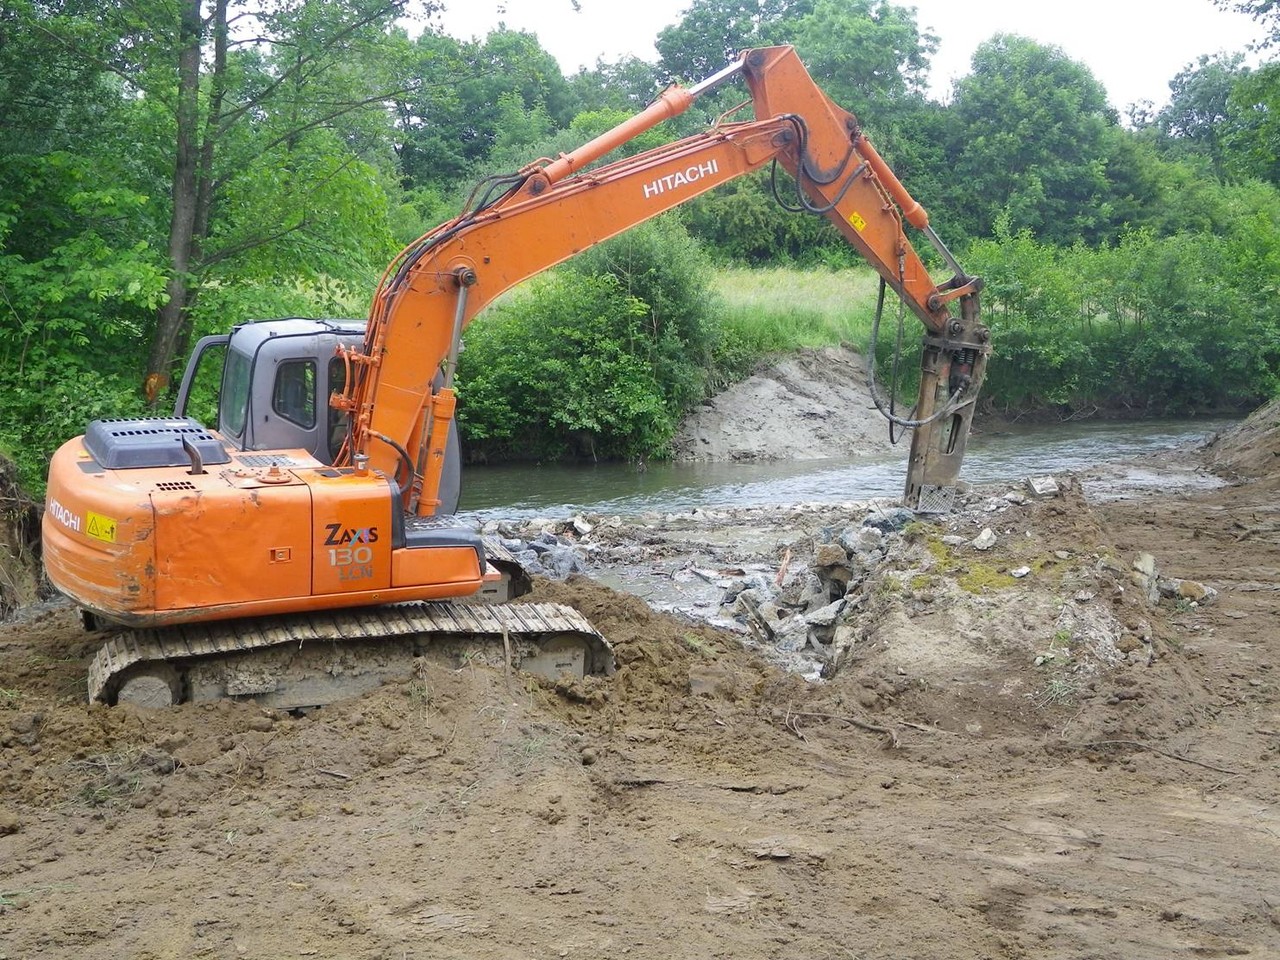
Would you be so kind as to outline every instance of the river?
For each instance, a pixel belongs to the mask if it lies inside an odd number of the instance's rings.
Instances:
[[[695,507],[752,506],[806,502],[836,502],[900,496],[905,480],[906,440],[890,454],[851,459],[733,463],[651,463],[642,471],[629,464],[547,465],[528,464],[466,468],[459,512],[476,518],[565,517],[582,512],[629,516],[651,511],[685,511]],[[1237,423],[1228,419],[1189,420],[1087,421],[1051,424],[1001,426],[999,430],[976,431],[970,442],[961,478],[974,483],[1013,481],[1029,476],[1083,470],[1147,459],[1147,463],[1122,472],[1128,486],[1158,485],[1161,471],[1148,460],[1154,454],[1194,444]]]

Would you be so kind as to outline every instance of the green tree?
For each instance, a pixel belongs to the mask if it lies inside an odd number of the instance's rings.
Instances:
[[[1109,207],[1107,131],[1119,121],[1107,104],[1105,90],[1085,66],[1068,58],[1061,49],[1003,33],[980,45],[972,58],[972,72],[955,83],[951,155],[954,182],[965,184],[961,206],[972,233],[990,235],[999,216],[1006,215],[1014,233],[1028,228],[1039,238],[1058,243],[1101,239],[1115,228]]]
[[[672,215],[666,215],[594,247],[491,310],[469,327],[459,369],[460,425],[471,455],[488,459],[517,456],[550,457],[565,455],[631,459],[664,455],[683,412],[705,396],[706,376],[719,340],[719,304],[709,291],[709,268],[703,254]]]
[[[655,43],[660,56],[659,68],[667,81],[695,82],[710,76],[735,59],[744,49],[789,42],[790,29],[797,19],[811,12],[814,0],[692,0],[679,23],[663,28]]]
[[[470,458],[586,456],[595,459],[633,459],[663,454],[675,429],[664,400],[662,390],[645,355],[645,304],[625,294],[615,276],[588,276],[566,270],[534,281],[527,296],[497,306],[470,327],[459,365],[459,423]]]
[[[915,8],[894,5],[883,0],[815,0],[811,14],[797,20],[792,29],[794,42],[812,77],[830,98],[857,115],[875,131],[888,126],[896,109],[911,97],[920,97],[925,89],[930,57],[936,49],[937,38],[918,29]]]
[[[1273,0],[1213,0],[1220,9],[1230,9],[1253,17],[1263,27],[1265,34],[1256,46],[1262,49],[1266,49],[1280,43],[1280,4]]]
[[[626,57],[614,63],[598,60],[593,68],[582,68],[568,80],[576,98],[578,112],[606,109],[621,110],[631,114],[641,111],[663,88],[658,67],[635,57]]]
[[[771,183],[767,175],[756,174],[738,179],[691,201],[681,212],[690,232],[701,241],[715,259],[756,265],[785,262],[811,264],[828,256],[832,250],[849,250],[848,245],[826,218],[791,212],[783,208],[773,195]],[[785,174],[779,173],[783,191],[789,182]]]
[[[646,359],[672,421],[678,421],[685,411],[705,396],[705,373],[711,367],[716,338],[715,320],[717,305],[710,291],[711,273],[706,256],[674,215],[669,214],[634,228],[583,253],[569,262],[569,270],[588,276],[610,276],[617,280],[620,290],[643,305],[644,338],[636,344],[636,352]]]
[[[496,146],[522,142],[532,136],[521,113],[535,117],[536,127],[564,128],[575,113],[576,97],[553,56],[542,48],[533,34],[501,28],[490,33],[483,42],[461,43],[437,34],[424,34],[415,42],[413,73],[428,80],[395,103],[402,173],[412,187],[440,186],[471,178],[477,166],[485,163]]]
[[[1280,63],[1269,63],[1239,79],[1231,90],[1228,108],[1232,122],[1221,136],[1228,170],[1238,177],[1255,177],[1280,186]]]
[[[380,70],[389,23],[400,12],[402,0],[290,0],[268,3],[255,0],[184,0],[172,5],[155,0],[89,5],[73,0],[57,0],[25,13],[28,26],[62,48],[68,59],[120,77],[125,90],[143,98],[155,112],[156,128],[146,132],[167,143],[168,224],[165,236],[167,287],[149,335],[147,378],[151,394],[157,397],[168,381],[174,359],[190,334],[190,308],[202,286],[250,254],[271,245],[276,268],[285,256],[284,239],[292,240],[292,268],[305,275],[320,261],[335,264],[351,237],[336,235],[339,214],[367,208],[369,196],[359,185],[372,175],[346,146],[345,138],[359,133],[358,113],[376,114],[396,80]],[[261,253],[252,269],[264,268]]]
[[[1167,146],[1183,152],[1207,156],[1215,177],[1221,180],[1226,176],[1226,161],[1223,142],[1232,120],[1229,104],[1233,88],[1250,73],[1243,63],[1243,54],[1201,56],[1195,65],[1188,65],[1169,82],[1171,94],[1170,103],[1157,114],[1156,124]]]

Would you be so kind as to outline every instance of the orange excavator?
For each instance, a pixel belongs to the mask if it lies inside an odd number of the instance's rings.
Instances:
[[[150,705],[224,697],[250,697],[279,708],[311,706],[357,693],[406,670],[406,658],[427,653],[492,660],[561,679],[609,672],[613,664],[608,644],[578,612],[553,604],[462,603],[465,598],[509,599],[527,586],[509,553],[449,518],[457,501],[458,461],[453,381],[463,330],[499,294],[581,251],[739,176],[776,161],[797,183],[797,207],[829,219],[924,325],[919,401],[911,417],[891,416],[913,432],[905,501],[917,510],[945,511],[952,496],[990,346],[978,314],[979,280],[965,274],[850,114],[821,93],[790,46],[748,50],[737,62],[692,88],[671,87],[645,110],[579,149],[480,184],[464,212],[411,244],[389,266],[375,294],[367,323],[294,319],[246,323],[197,345],[171,418],[96,421],[57,451],[51,463],[42,532],[49,580],[83,609],[87,626],[109,629],[90,671],[90,698]],[[591,166],[611,151],[740,75],[749,87],[754,119],[734,120],[735,110],[703,133],[606,165]],[[201,363],[223,351],[216,431],[184,414]],[[906,223],[924,233],[952,274],[936,284],[904,233]]]

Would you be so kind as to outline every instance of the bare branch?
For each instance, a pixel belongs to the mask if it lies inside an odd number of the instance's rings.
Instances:
[[[248,238],[220,250],[204,258],[197,268],[200,272],[238,255],[276,241],[305,229],[314,222],[311,218],[303,216],[297,223],[269,234]],[[312,196],[335,179],[355,161],[356,157],[348,157],[325,177],[316,182],[308,192]]]
[[[221,137],[244,115],[270,98],[284,85],[292,80],[317,59],[317,55],[301,58],[284,71],[255,97],[250,98],[220,120],[217,136]],[[387,0],[371,8],[365,15],[353,21],[329,39],[321,52],[328,52],[363,28],[403,6],[408,0]]]

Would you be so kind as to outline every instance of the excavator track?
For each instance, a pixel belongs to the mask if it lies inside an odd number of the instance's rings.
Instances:
[[[540,603],[498,605],[424,602],[337,611],[122,631],[111,636],[97,654],[89,670],[90,701],[161,707],[184,701],[247,699],[281,710],[312,707],[351,697],[408,674],[414,658],[425,657],[459,666],[478,663],[555,678],[613,674],[614,662],[610,645],[577,610],[560,604]]]

